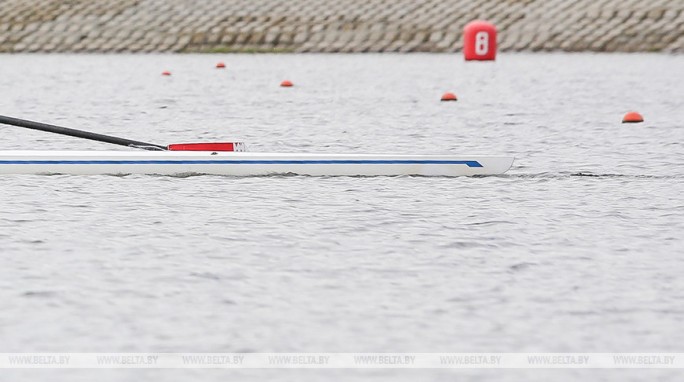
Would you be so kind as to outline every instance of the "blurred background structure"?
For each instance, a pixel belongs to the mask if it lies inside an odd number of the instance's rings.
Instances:
[[[0,52],[452,52],[461,50],[464,24],[476,19],[486,20],[496,25],[499,31],[499,51],[677,52],[684,52],[684,0],[334,0],[15,0],[1,0],[0,5]]]

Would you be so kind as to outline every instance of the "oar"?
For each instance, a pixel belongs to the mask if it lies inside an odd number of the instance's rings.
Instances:
[[[168,150],[168,147],[160,145],[132,140],[106,135],[94,133],[68,128],[37,122],[0,115],[0,123],[36,130],[54,133],[97,141],[138,148],[149,150]]]
[[[198,143],[189,143],[171,144],[167,146],[137,141],[106,135],[88,132],[80,130],[68,128],[37,122],[0,115],[0,123],[42,131],[65,135],[120,145],[148,150],[192,151],[245,151],[245,145],[241,142],[220,142]]]

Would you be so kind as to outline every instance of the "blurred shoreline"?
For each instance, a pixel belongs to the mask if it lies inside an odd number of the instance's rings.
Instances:
[[[462,50],[462,32],[465,24],[476,19],[487,20],[497,26],[499,51],[630,52],[684,53],[684,1],[678,0],[576,0],[456,0],[450,1],[416,0],[341,0],[337,1],[317,0],[205,0],[198,2],[187,0],[85,0],[27,2],[23,0],[6,0],[0,3],[0,53],[39,52],[76,52],[103,53],[126,52],[193,52],[216,53],[338,52],[345,53],[378,52],[454,52]]]

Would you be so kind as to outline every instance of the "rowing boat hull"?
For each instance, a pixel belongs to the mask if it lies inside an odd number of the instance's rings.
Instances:
[[[103,174],[152,174],[167,175],[204,174],[238,176],[256,176],[282,174],[321,176],[395,176],[399,175],[452,176],[495,175],[505,173],[512,165],[513,157],[485,156],[346,154],[261,153],[235,152],[108,151],[0,151],[0,174],[69,174],[80,175]]]

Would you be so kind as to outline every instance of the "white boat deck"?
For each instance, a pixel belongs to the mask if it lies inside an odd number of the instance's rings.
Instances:
[[[15,151],[0,151],[0,174],[152,174],[169,175],[190,173],[244,176],[279,174],[292,174],[322,176],[375,176],[412,175],[445,176],[494,175],[503,173],[511,167],[514,157],[469,155],[427,155],[288,153],[220,152],[188,151],[44,151],[19,150]]]

